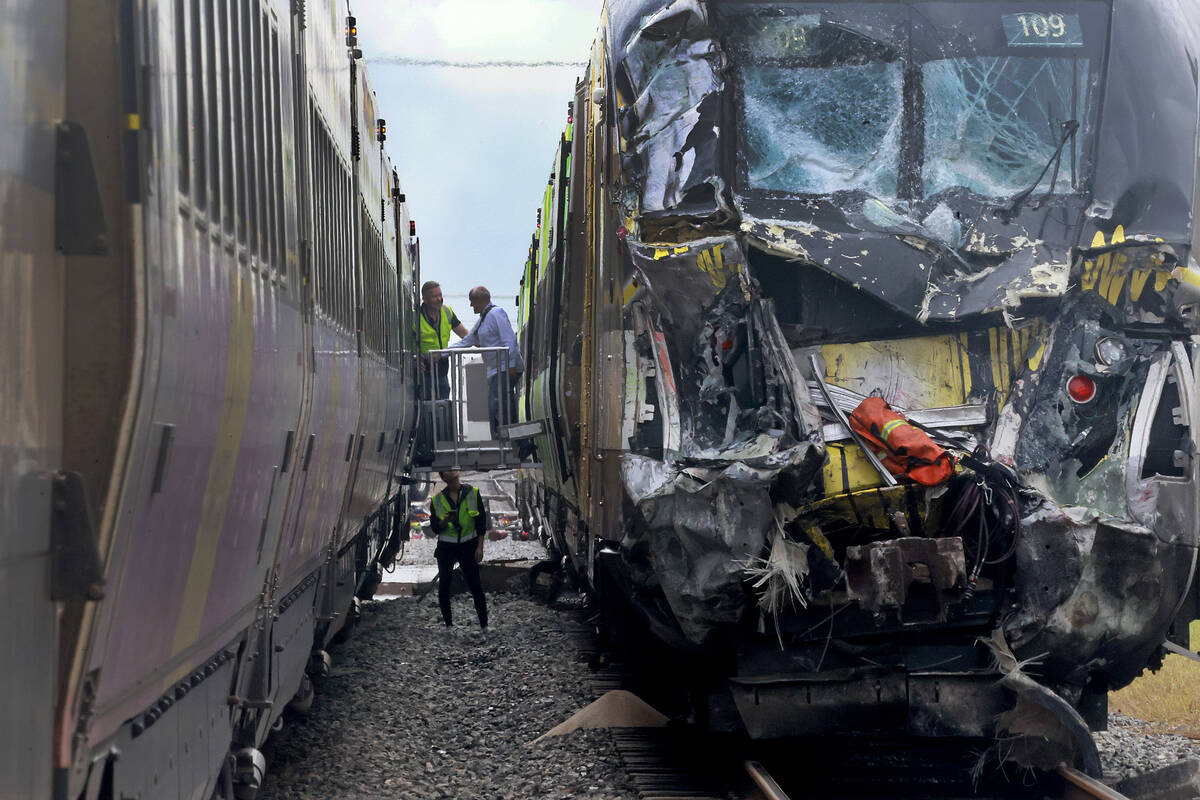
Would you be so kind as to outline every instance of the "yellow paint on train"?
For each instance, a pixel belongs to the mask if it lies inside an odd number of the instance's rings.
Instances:
[[[627,281],[623,289],[622,298],[622,304],[626,305],[630,302],[640,286],[640,284],[635,275]]]
[[[843,494],[881,485],[881,480],[876,470],[859,447],[851,441],[844,443],[828,443],[826,447],[828,456],[823,468],[823,483],[826,495]]]
[[[964,404],[972,391],[967,334],[880,341],[850,343],[822,346],[822,354],[826,363],[826,379],[830,384],[865,394],[879,390],[889,402],[904,408],[929,408]]]
[[[823,346],[822,353],[826,366],[826,379],[829,383],[867,395],[877,392],[896,407],[918,409],[944,407],[968,403],[973,396],[979,401],[993,388],[998,408],[1005,402],[1020,371],[1035,359],[1040,362],[1041,355],[1035,351],[1046,331],[1045,323],[1038,321],[1018,329],[996,327],[979,332],[872,342],[843,343]],[[973,381],[981,378],[991,385],[976,386]]]
[[[907,339],[827,345],[822,347],[827,383],[867,395],[879,392],[890,404],[903,409],[930,409],[978,402],[990,396],[998,409],[1006,402],[1020,372],[1026,368],[1037,369],[1044,355],[1045,323],[1038,321],[1016,330],[998,326],[984,331]],[[824,468],[826,492],[851,492],[883,485],[876,471],[856,445],[847,442],[827,444],[829,459]]]
[[[699,253],[697,257],[697,265],[699,269],[708,275],[718,293],[726,287],[728,276],[722,255],[723,245],[719,244]],[[736,265],[739,270],[740,265]]]
[[[215,446],[211,459],[202,505],[201,516],[187,578],[182,593],[182,604],[176,624],[172,655],[177,655],[196,641],[200,634],[228,503],[232,487],[250,394],[254,354],[254,299],[250,280],[235,275],[230,284],[230,308],[229,339],[225,388]],[[178,669],[176,674],[168,675],[165,684],[172,684],[186,674],[188,666],[185,662]]]
[[[1169,284],[1172,279],[1187,281],[1191,271],[1181,267],[1173,272],[1166,269],[1163,258],[1156,254],[1152,255],[1145,264],[1134,269],[1130,269],[1130,253],[1121,251],[1112,251],[1099,254],[1096,258],[1085,260],[1080,278],[1080,289],[1085,292],[1095,292],[1115,307],[1120,302],[1124,288],[1128,285],[1128,298],[1135,303],[1142,297],[1152,274],[1154,278],[1153,290],[1161,293]],[[1096,233],[1090,246],[1094,249],[1126,243],[1126,235],[1122,226],[1117,226],[1110,242],[1101,231]]]

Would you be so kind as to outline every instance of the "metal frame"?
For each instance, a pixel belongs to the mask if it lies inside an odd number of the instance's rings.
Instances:
[[[497,438],[477,441],[468,441],[465,434],[467,405],[465,363],[467,355],[482,355],[486,366],[486,355],[493,354],[497,357],[498,376],[507,376],[511,363],[508,347],[473,347],[469,348],[447,348],[429,351],[421,355],[427,360],[428,369],[422,373],[425,380],[429,381],[428,394],[422,392],[422,398],[429,396],[432,400],[423,400],[423,411],[433,436],[434,462],[430,469],[480,469],[507,468],[517,462],[508,449],[509,437],[508,427],[517,421],[510,418],[511,407],[502,391],[499,404]],[[442,357],[450,360],[448,397],[440,396],[435,366]],[[438,403],[444,401],[450,404],[449,430],[445,430],[437,412]],[[474,454],[475,459],[464,464],[463,455]],[[482,459],[482,455],[495,453],[495,459]]]

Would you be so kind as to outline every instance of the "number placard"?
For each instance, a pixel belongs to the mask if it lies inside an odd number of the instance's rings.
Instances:
[[[1054,12],[1031,12],[1016,14],[1007,14],[1002,16],[1003,26],[1008,39],[1008,45],[1014,47],[1080,47],[1084,45],[1082,28],[1079,15]]]

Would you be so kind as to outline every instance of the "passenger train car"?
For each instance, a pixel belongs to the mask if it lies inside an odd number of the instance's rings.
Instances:
[[[523,510],[602,602],[612,628],[647,632],[685,659],[657,669],[689,689],[687,711],[696,721],[767,737],[879,730],[924,736],[1003,737],[1007,755],[1034,766],[1064,760],[1098,769],[1086,727],[1104,724],[1107,693],[1156,663],[1172,620],[1191,617],[1197,546],[1195,346],[1200,279],[1194,255],[1200,12],[1178,0],[1069,0],[1051,5],[1007,0],[751,1],[747,0],[609,0],[542,198],[521,290],[520,321],[527,365],[520,415],[540,425],[539,465],[521,472]],[[886,452],[847,423],[881,397],[904,428],[955,460],[949,475],[924,485],[909,470],[880,463]]]
[[[407,502],[398,478],[411,446],[415,289],[418,255],[405,198],[382,145],[386,135],[344,5],[324,0],[118,0],[101,3],[13,0],[0,9],[0,132],[0,293],[1,359],[0,492],[5,531],[0,538],[4,695],[0,740],[0,797],[95,798],[253,796],[265,766],[258,748],[289,705],[311,703],[311,678],[329,666],[325,646],[353,623],[358,594],[369,596]]]

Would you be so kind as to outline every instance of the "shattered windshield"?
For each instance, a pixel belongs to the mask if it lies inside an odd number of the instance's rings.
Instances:
[[[720,13],[740,115],[738,129],[738,186],[743,190],[808,195],[859,192],[884,200],[922,200],[955,188],[986,198],[1006,198],[1030,191],[1073,193],[1083,190],[1081,155],[1090,132],[1097,85],[1077,15],[1064,16],[1062,43],[1029,42],[1002,12],[1010,4],[972,4],[971,35],[955,39],[922,15],[919,43],[903,6],[857,3],[820,8],[814,4],[773,6],[727,2]],[[990,25],[991,39],[986,43],[973,38],[982,18]]]
[[[936,60],[923,65],[925,152],[923,175],[924,194],[928,196],[958,186],[985,197],[1004,197],[1032,187],[1068,192],[1078,186],[1077,136],[1068,136],[1069,123],[1084,120],[1089,64],[1087,58],[978,57]],[[1057,153],[1064,138],[1069,138],[1060,157]],[[1058,169],[1043,170],[1054,159]]]
[[[879,197],[896,196],[903,77],[898,64],[873,63],[825,68],[758,66],[745,70],[745,154],[749,184],[753,188],[807,194],[821,194],[854,188]]]

